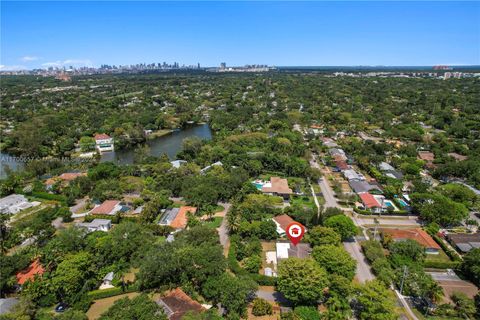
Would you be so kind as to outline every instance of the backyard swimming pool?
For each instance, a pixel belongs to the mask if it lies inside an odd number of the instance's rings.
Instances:
[[[408,206],[408,205],[405,201],[401,199],[397,199],[397,200],[400,204],[403,208],[404,207]]]

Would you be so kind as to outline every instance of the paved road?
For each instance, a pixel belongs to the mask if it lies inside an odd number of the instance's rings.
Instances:
[[[346,250],[357,262],[356,276],[357,280],[361,283],[375,279],[375,277],[371,271],[370,266],[369,266],[358,242],[356,240],[351,242],[344,242],[343,245]]]
[[[379,225],[394,225],[414,227],[420,227],[421,223],[417,217],[392,218],[386,217],[377,217],[376,219]],[[375,218],[356,215],[355,219],[360,226],[371,225],[375,225]]]
[[[225,256],[228,256],[229,240],[228,229],[228,225],[226,217],[226,213],[227,213],[231,206],[231,204],[229,203],[218,203],[221,205],[225,208],[222,212],[222,213],[224,217],[220,226],[217,230],[217,231],[219,235],[219,239],[221,244],[224,248],[224,252]]]
[[[332,189],[328,183],[327,179],[324,177],[320,179],[318,183],[321,189],[322,194],[325,200],[324,208],[331,207],[340,207],[334,195],[333,189]],[[312,155],[312,160],[311,158],[310,162],[311,167],[321,170],[319,164],[315,161],[314,160]]]

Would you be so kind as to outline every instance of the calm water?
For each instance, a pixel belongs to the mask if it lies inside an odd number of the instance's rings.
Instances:
[[[172,161],[182,148],[182,142],[185,138],[197,136],[201,139],[209,140],[213,137],[209,125],[208,124],[204,124],[200,125],[196,125],[179,130],[167,135],[147,141],[147,144],[150,148],[152,156],[159,156],[165,153]],[[134,157],[134,152],[134,149],[124,150],[102,153],[101,162],[112,161],[122,164],[129,164],[133,163]]]
[[[199,139],[211,140],[212,136],[212,133],[208,124],[203,124],[201,125],[195,125],[179,130],[173,132],[167,135],[147,141],[147,143],[151,150],[151,154],[154,156],[159,156],[164,153],[171,159],[173,160],[179,151],[181,151],[182,141],[186,138],[195,136],[201,138]],[[122,164],[129,164],[133,163],[134,155],[134,149],[123,150],[105,153],[103,153],[100,162],[111,161]],[[7,177],[3,166],[8,166],[13,171],[17,171],[22,169],[24,165],[24,161],[20,158],[10,156],[7,154],[0,152],[0,178],[4,178]]]

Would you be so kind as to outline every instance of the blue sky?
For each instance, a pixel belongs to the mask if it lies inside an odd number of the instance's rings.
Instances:
[[[202,66],[215,66],[224,61],[228,65],[265,64],[281,66],[290,65],[391,65],[480,64],[480,2],[175,2],[37,2],[1,1],[1,69],[7,69],[70,65],[128,64],[158,62],[193,64],[200,62]]]

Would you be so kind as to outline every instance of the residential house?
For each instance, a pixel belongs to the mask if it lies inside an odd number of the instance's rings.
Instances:
[[[312,249],[308,243],[299,243],[296,245],[294,245],[289,242],[284,241],[276,242],[276,256],[277,262],[282,261],[280,260],[287,259],[292,257],[299,258],[309,258]]]
[[[110,230],[111,228],[111,220],[107,219],[95,219],[90,222],[78,223],[75,226],[86,229],[88,233],[98,231],[102,231],[106,232]]]
[[[31,207],[36,206],[40,204],[40,202],[29,202],[27,198],[23,195],[17,194],[12,194],[0,199],[0,214],[15,214],[21,211]]]
[[[333,148],[329,149],[329,152],[332,157],[336,159],[334,160],[347,160],[347,157],[343,149],[336,148]]]
[[[435,158],[435,154],[429,151],[418,151],[418,158],[426,162],[426,167],[429,168],[433,168],[434,166],[433,162]]]
[[[170,162],[173,167],[175,168],[179,168],[183,165],[187,163],[187,161],[183,160],[175,160]]]
[[[96,147],[99,152],[114,151],[114,142],[113,138],[106,134],[96,134],[94,137],[96,143]]]
[[[223,166],[223,163],[219,161],[217,162],[216,162],[208,166],[207,166],[200,170],[200,173],[203,174],[204,174],[212,168],[216,166]]]
[[[361,181],[366,180],[362,173],[358,173],[353,169],[350,169],[343,171],[343,174],[346,179],[350,181],[354,180],[358,180]]]
[[[262,187],[261,191],[264,193],[283,197],[285,199],[289,199],[291,194],[293,194],[293,193],[292,189],[288,186],[288,180],[286,179],[281,178],[277,177],[271,177],[269,182],[265,183]]]
[[[332,139],[327,137],[326,137],[321,138],[321,139],[324,145],[329,148],[336,148],[340,146]]]
[[[36,259],[25,269],[21,271],[16,274],[16,279],[18,284],[21,285],[28,281],[33,281],[35,278],[35,276],[41,276],[45,271],[45,270],[41,264],[39,259]]]
[[[389,164],[385,162],[381,162],[379,165],[379,169],[388,177],[395,179],[399,179],[399,180],[403,179],[403,174],[395,169],[394,167]]]
[[[45,184],[47,190],[51,190],[54,184],[58,182],[60,182],[64,185],[66,185],[72,181],[79,177],[86,176],[87,176],[87,173],[83,172],[66,172],[68,173],[63,173],[60,175],[56,177],[52,177],[46,180],[44,184]]]
[[[480,248],[480,233],[466,234],[459,233],[457,234],[450,233],[446,235],[446,237],[454,247],[456,247],[460,252],[465,253],[466,253],[475,248]]]
[[[156,300],[156,303],[162,307],[169,320],[178,320],[182,319],[184,315],[188,312],[198,313],[202,313],[205,309],[201,304],[194,300],[190,297],[180,288],[175,289],[170,291],[163,297]]]
[[[378,185],[372,184],[366,181],[354,180],[350,180],[352,181],[349,181],[350,186],[354,192],[358,194],[372,191],[378,193],[382,193],[381,189]]]
[[[107,200],[102,203],[102,204],[95,207],[89,212],[90,214],[109,215],[114,215],[118,212],[122,210],[122,206],[118,200]]]
[[[286,214],[281,214],[283,215],[276,216],[272,218],[273,221],[276,225],[277,233],[281,236],[282,236],[286,235],[286,231],[288,226],[292,223],[296,221]]]
[[[440,247],[430,235],[423,230],[419,228],[411,229],[401,229],[385,228],[381,230],[382,237],[390,236],[393,241],[404,241],[410,239],[415,241],[425,248],[425,252],[428,254],[439,254]]]
[[[370,210],[375,213],[379,213],[383,210],[382,206],[373,195],[367,192],[363,193],[358,194],[362,202],[364,210]]]
[[[344,171],[350,169],[350,167],[345,160],[337,160],[335,161],[336,167],[339,171]]]
[[[190,213],[195,214],[198,208],[195,207],[187,206],[183,206],[179,208],[173,208],[165,211],[158,223],[160,225],[165,225],[170,226],[175,229],[182,229],[186,228],[188,220],[187,214]]]

